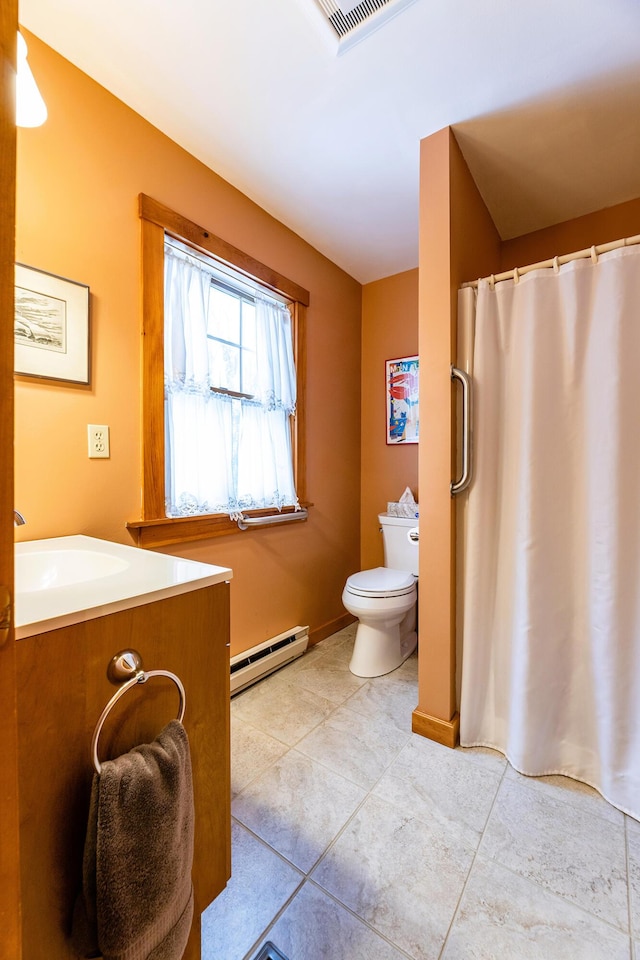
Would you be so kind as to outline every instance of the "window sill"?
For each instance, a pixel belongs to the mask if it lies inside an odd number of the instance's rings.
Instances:
[[[172,518],[163,517],[159,519],[132,521],[127,523],[126,526],[138,547],[149,548],[166,546],[178,543],[249,532],[240,530],[237,523],[223,514]],[[251,510],[244,513],[248,517],[266,516],[274,513],[274,509]],[[280,511],[284,514],[294,512],[293,507],[287,507]],[[305,501],[299,505],[307,508],[313,505]],[[291,526],[288,524],[281,524],[277,526]],[[266,525],[258,529],[267,529]],[[307,522],[303,520],[296,523]]]

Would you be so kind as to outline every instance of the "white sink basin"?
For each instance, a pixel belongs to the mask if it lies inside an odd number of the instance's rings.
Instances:
[[[229,568],[215,566],[81,535],[15,543],[15,636],[20,639],[215,584],[232,579],[232,572]]]
[[[15,587],[17,593],[25,593],[67,586],[106,577],[127,569],[131,564],[125,560],[102,552],[81,549],[59,549],[27,554],[15,554]]]

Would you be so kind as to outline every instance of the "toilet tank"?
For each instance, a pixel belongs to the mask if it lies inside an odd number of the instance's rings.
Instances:
[[[380,514],[378,518],[382,528],[384,552],[384,566],[394,569],[407,571],[418,577],[418,561],[419,555],[418,542],[409,539],[409,531],[418,527],[418,520],[410,518],[391,516],[387,514]]]

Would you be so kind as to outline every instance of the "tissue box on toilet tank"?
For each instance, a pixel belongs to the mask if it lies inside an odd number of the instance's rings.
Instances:
[[[387,514],[392,516],[415,519],[419,518],[419,508],[417,503],[397,502],[387,502]]]

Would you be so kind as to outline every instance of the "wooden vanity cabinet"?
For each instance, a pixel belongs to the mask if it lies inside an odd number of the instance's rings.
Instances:
[[[195,841],[193,876],[195,895],[194,921],[185,959],[200,959],[200,914],[224,888],[231,872],[230,817],[229,678],[229,584],[225,582],[17,641],[18,755],[21,824],[20,834],[23,960],[70,960],[75,957],[69,939],[73,907],[81,880],[82,858],[93,769],[90,748],[92,736],[101,712],[116,689],[106,678],[106,668],[114,653],[131,646],[141,653],[145,670],[166,669],[181,678],[186,691],[185,727],[189,738],[194,779]],[[116,756],[139,743],[152,741],[168,721],[178,715],[179,697],[174,682],[156,676],[126,692],[106,719],[98,744],[100,760]]]

